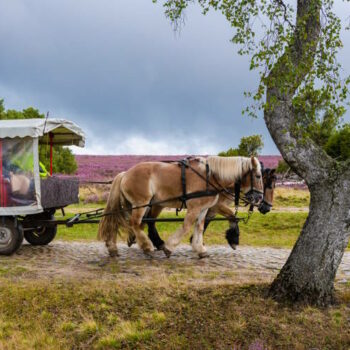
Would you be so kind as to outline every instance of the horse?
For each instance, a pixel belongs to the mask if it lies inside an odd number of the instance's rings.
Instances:
[[[182,227],[170,236],[163,246],[164,253],[169,257],[181,240],[190,230],[192,225],[196,222],[192,244],[192,248],[201,257],[206,256],[206,249],[203,244],[203,234],[204,222],[208,209],[216,205],[219,199],[220,193],[224,192],[235,183],[239,181],[243,184],[242,191],[251,203],[260,204],[263,198],[263,186],[260,162],[254,157],[228,157],[210,156],[206,158],[199,157],[189,160],[186,166],[179,166],[178,162],[167,163],[163,162],[143,162],[136,165],[125,172],[118,174],[113,181],[106,207],[99,225],[98,238],[104,241],[111,256],[118,256],[117,241],[117,235],[122,228],[130,235],[134,235],[139,246],[146,255],[152,255],[153,245],[143,230],[144,226],[142,220],[153,207],[162,208],[178,208],[186,204],[187,211]]]
[[[205,219],[203,234],[204,234],[212,219],[218,214],[219,214],[229,219],[229,228],[226,232],[226,238],[230,246],[235,249],[239,242],[239,230],[237,221],[235,219],[234,210],[229,206],[233,203],[233,198],[222,193],[223,194],[219,194],[219,199],[216,205],[208,209]],[[263,184],[264,192],[263,199],[257,209],[264,215],[270,211],[273,205],[273,199],[275,184],[277,179],[275,173],[275,169],[268,168],[264,169],[262,162],[261,164],[263,179]],[[161,239],[157,230],[155,222],[148,222],[148,235],[154,246],[159,250],[163,249],[164,241]],[[158,217],[163,208],[162,207],[152,206],[147,218],[154,218]],[[128,239],[128,245],[131,246],[135,241],[135,237],[131,235]],[[234,187],[227,189],[234,194]],[[248,177],[243,178],[243,182],[248,182]],[[247,183],[243,183],[243,188],[250,185]],[[192,243],[193,236],[189,240]]]

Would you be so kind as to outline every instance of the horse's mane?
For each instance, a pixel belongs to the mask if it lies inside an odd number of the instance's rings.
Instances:
[[[213,156],[209,156],[207,159],[210,171],[217,176],[222,180],[231,181],[236,181],[242,178],[242,176],[252,169],[253,167],[251,158],[247,157],[227,157]],[[261,171],[260,163],[256,158],[257,170]]]

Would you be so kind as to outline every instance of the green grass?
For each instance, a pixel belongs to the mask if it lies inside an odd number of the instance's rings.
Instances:
[[[116,282],[87,281],[83,283],[68,281],[19,281],[0,280],[0,349],[56,349],[228,349],[247,349],[251,346],[255,349],[347,349],[350,343],[350,329],[348,324],[350,315],[348,304],[350,296],[348,292],[338,292],[339,304],[328,309],[320,309],[309,307],[289,307],[278,304],[265,296],[267,285],[212,285],[199,284],[194,285],[178,284],[165,276],[162,283],[153,281],[123,284],[116,275]]]
[[[292,247],[296,240],[307,217],[307,213],[299,212],[280,212],[276,213],[272,212],[264,216],[258,213],[254,213],[248,224],[240,224],[241,239],[240,244],[245,245],[260,246],[283,247]],[[68,228],[64,226],[59,226],[57,238],[65,240],[95,240],[98,226],[95,224],[85,224],[83,225],[77,225],[72,228]],[[225,233],[229,224],[225,221],[219,221],[211,223],[205,235],[205,242],[207,245],[216,244],[226,244]],[[157,226],[158,231],[164,240],[182,224],[180,223],[163,223],[159,222]],[[160,217],[176,217],[175,213],[164,213]],[[182,241],[188,243],[189,236]],[[179,216],[182,217],[183,213]],[[243,212],[241,215],[244,216]]]
[[[295,196],[284,197],[280,196],[276,196],[274,199],[274,206],[277,207],[285,207],[283,208],[290,207],[294,207],[298,208],[307,207],[309,206],[309,199],[307,198],[302,198]]]
[[[102,208],[106,206],[106,203],[104,202],[92,203],[84,204],[84,203],[80,201],[80,202],[76,204],[72,204],[67,207],[66,210],[69,211],[69,209],[82,209],[82,212],[87,208],[95,209]]]
[[[273,203],[274,207],[283,207],[281,208],[294,207],[299,208],[304,207],[308,207],[310,200],[310,194],[308,190],[294,189],[290,189],[279,187],[277,187],[274,192],[274,199]]]

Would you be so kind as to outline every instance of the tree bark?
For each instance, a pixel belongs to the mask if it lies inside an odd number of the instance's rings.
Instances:
[[[296,91],[311,69],[320,34],[320,22],[321,0],[298,0],[298,6],[294,38],[272,70],[267,80],[267,106],[264,113],[264,119],[271,135],[284,158],[296,173],[304,179],[309,186],[311,197],[309,216],[287,262],[271,286],[270,293],[275,299],[310,303],[320,305],[326,305],[333,301],[334,281],[336,273],[349,239],[350,231],[350,174],[349,165],[341,165],[332,159],[318,146],[310,139],[302,136],[295,128],[296,117],[292,105],[292,101]]]
[[[325,306],[334,301],[334,280],[338,268],[349,240],[350,230],[350,174],[343,173],[335,182],[329,181],[310,187],[311,201],[309,215],[301,233],[286,263],[272,284],[270,290],[270,295],[278,300],[285,300]]]

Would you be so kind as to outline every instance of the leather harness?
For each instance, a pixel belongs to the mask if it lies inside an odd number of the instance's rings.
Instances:
[[[218,188],[209,181],[209,166],[206,160],[206,174],[205,178],[197,171],[189,165],[189,161],[192,157],[189,157],[182,160],[178,161],[179,166],[181,166],[181,177],[182,195],[178,198],[181,202],[181,207],[176,209],[176,216],[183,208],[187,209],[187,200],[203,197],[210,196],[214,196],[218,194],[223,192],[227,193],[232,197],[232,193],[225,188]],[[206,190],[189,193],[187,193],[186,178],[186,169],[190,168],[194,172],[200,177],[206,181]],[[234,188],[234,199],[236,210],[236,215],[238,209],[240,197],[241,187],[241,182],[240,180],[235,183]],[[251,187],[253,190],[253,174],[251,170],[250,174],[251,182]],[[254,204],[250,204],[249,212],[252,212],[254,208]],[[209,190],[209,184],[216,189],[214,190]],[[214,178],[217,184],[220,185],[216,179]]]
[[[209,190],[209,166],[207,162],[206,163],[206,175],[205,179],[206,183],[206,190],[204,191],[200,191],[189,193],[187,193],[186,176],[186,169],[190,168],[193,171],[198,175],[202,176],[194,169],[189,165],[189,159],[191,158],[188,158],[178,161],[180,167],[181,165],[181,176],[182,194],[180,198],[179,198],[181,202],[181,207],[176,209],[176,214],[182,210],[183,208],[187,209],[187,200],[203,197],[210,196],[214,196],[218,194],[218,190]]]

